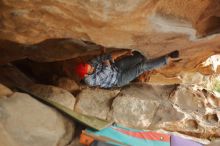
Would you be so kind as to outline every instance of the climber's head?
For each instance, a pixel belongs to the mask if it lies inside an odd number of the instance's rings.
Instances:
[[[76,65],[75,69],[75,73],[82,79],[88,74],[91,72],[92,66],[90,64],[86,63],[78,63],[80,64]]]

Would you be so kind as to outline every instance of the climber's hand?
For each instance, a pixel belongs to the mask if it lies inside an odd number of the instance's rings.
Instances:
[[[100,49],[101,55],[106,53],[106,48],[105,47],[101,47]]]

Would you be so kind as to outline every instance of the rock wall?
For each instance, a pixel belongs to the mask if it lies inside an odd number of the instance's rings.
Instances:
[[[143,38],[141,36],[147,34],[146,42],[152,40],[151,38],[161,32],[166,32],[159,38],[154,38],[154,42],[158,41],[164,38],[171,37],[170,32],[173,33],[173,37],[182,33],[182,37],[188,33],[184,30],[186,29],[194,30],[194,33],[200,35],[205,36],[214,30],[218,27],[220,5],[218,0],[201,0],[189,1],[185,0],[181,1],[175,0],[166,1],[158,0],[139,0],[135,1],[129,0],[121,0],[119,1],[115,0],[106,2],[101,0],[87,1],[78,0],[74,1],[63,0],[31,1],[1,0],[1,30],[0,39],[7,39],[23,43],[32,43],[41,41],[50,38],[66,38],[73,37],[88,40],[108,46],[122,46],[127,47],[135,45]],[[168,27],[173,28],[178,27],[179,29],[170,29]],[[157,25],[159,25],[159,31]]]
[[[110,1],[106,2],[101,0],[89,1],[78,0],[74,1],[63,0],[31,1],[1,0],[0,21],[1,57],[1,64],[20,59],[27,58],[38,61],[49,62],[73,58],[81,55],[87,51],[90,47],[86,48],[72,43],[61,40],[57,40],[57,38],[74,38],[93,42],[107,47],[128,48],[139,50],[149,58],[156,57],[177,49],[180,50],[182,60],[177,63],[172,64],[161,71],[157,72],[169,77],[174,76],[181,72],[184,67],[184,71],[199,71],[204,73],[204,69],[197,66],[208,57],[219,52],[219,35],[217,34],[220,27],[219,16],[220,4],[218,0],[197,0],[193,1],[183,0],[182,1],[176,0],[165,1],[161,0],[140,0],[134,1],[130,0]]]

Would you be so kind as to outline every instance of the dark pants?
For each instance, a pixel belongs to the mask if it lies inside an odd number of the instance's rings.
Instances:
[[[141,74],[146,71],[152,70],[163,66],[167,64],[167,58],[168,57],[164,56],[154,59],[148,60],[142,55],[139,52],[135,51],[133,56],[129,56],[115,62],[115,65],[118,67],[119,71],[119,77],[117,85],[119,87],[129,84],[129,82],[133,80]]]

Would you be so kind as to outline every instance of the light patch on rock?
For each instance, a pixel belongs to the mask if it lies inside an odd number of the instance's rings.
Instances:
[[[69,16],[59,8],[55,6],[41,6],[41,9],[45,10],[50,13],[52,14],[59,15],[65,18],[70,19],[72,18]]]
[[[188,35],[191,40],[196,40],[196,31],[189,22],[180,18],[177,18],[169,16],[159,14],[155,13],[155,14],[149,16],[149,22],[150,22],[152,27],[153,27],[155,31],[160,32],[171,33],[169,32],[176,33],[180,33]]]
[[[15,9],[17,10],[13,10],[11,13],[11,15],[16,16],[27,16],[29,14],[29,10],[27,9]]]
[[[4,96],[8,96],[12,94],[13,92],[8,88],[2,84],[0,84],[0,97]]]
[[[191,86],[194,91],[201,90],[205,89],[206,90],[212,93],[215,97],[220,98],[220,76],[218,75],[204,75],[198,72],[182,72],[178,77],[184,85]]]
[[[213,55],[207,59],[207,60],[202,63],[203,66],[205,67],[211,65],[212,69],[212,70],[216,72],[218,67],[220,64],[220,54],[215,54],[217,55]]]

